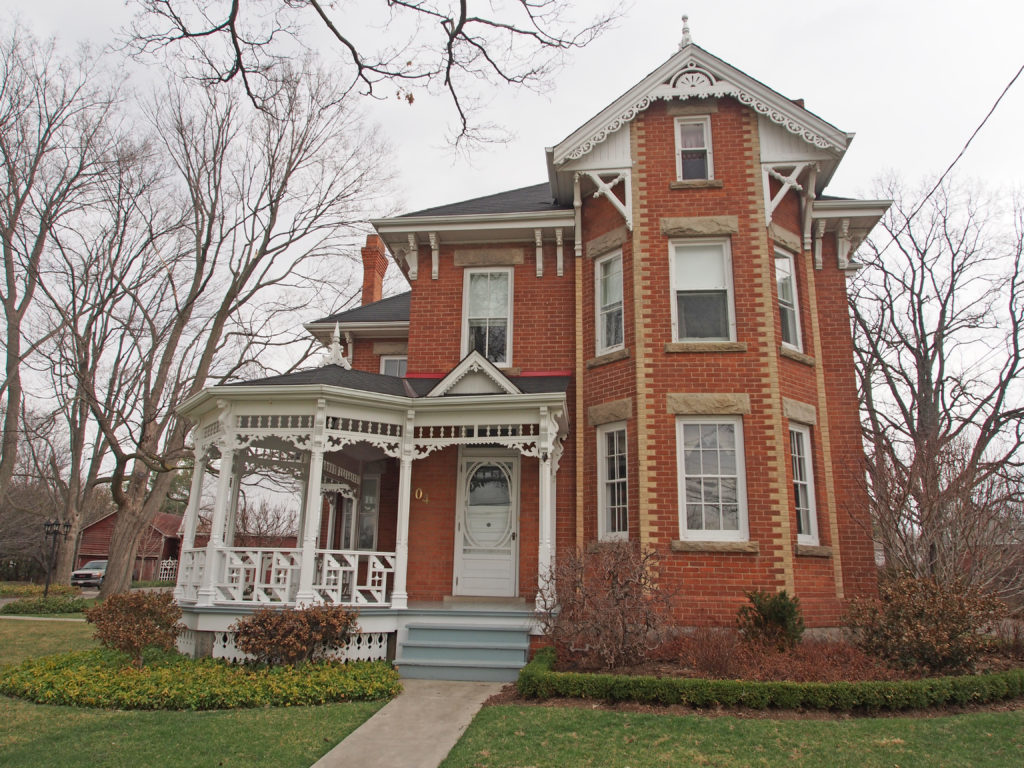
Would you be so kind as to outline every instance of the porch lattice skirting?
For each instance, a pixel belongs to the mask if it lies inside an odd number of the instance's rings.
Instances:
[[[345,647],[332,649],[328,653],[329,657],[348,661],[363,660],[367,661],[386,660],[388,648],[388,632],[370,632],[353,635]],[[212,656],[234,663],[244,662],[252,657],[242,652],[235,645],[236,633],[229,631],[219,631],[214,633]],[[196,637],[192,630],[184,630],[178,637],[177,647],[180,652],[187,655],[195,655]]]

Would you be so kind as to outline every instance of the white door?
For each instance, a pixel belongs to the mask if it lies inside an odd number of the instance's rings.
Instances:
[[[517,592],[518,532],[518,456],[493,455],[464,455],[460,464],[459,482],[460,488],[456,525],[455,578],[453,594],[468,596],[515,596]]]

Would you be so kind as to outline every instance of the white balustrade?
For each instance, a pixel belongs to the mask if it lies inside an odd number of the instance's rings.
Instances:
[[[190,601],[196,601],[198,590],[201,584],[202,573],[205,567],[206,553],[205,548],[193,548],[191,549],[183,549],[180,554],[180,559],[177,583],[181,590],[183,599]]]
[[[214,578],[217,604],[294,604],[299,584],[301,549],[222,548],[219,552],[222,562],[221,573]],[[386,552],[317,549],[314,558],[313,590],[324,603],[355,606],[389,606],[395,563],[395,552]],[[206,549],[185,549],[181,554],[178,583],[185,601],[196,601],[206,561]]]

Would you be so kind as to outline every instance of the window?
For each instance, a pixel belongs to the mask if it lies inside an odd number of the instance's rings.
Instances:
[[[400,377],[405,377],[407,370],[407,356],[381,356],[380,361],[380,373],[391,376]]]
[[[376,546],[380,480],[380,476],[366,476],[362,479],[360,499],[357,510],[352,499],[342,497],[341,524],[341,548],[345,550],[375,550]]]
[[[680,524],[681,538],[695,540],[743,541],[748,539],[742,435],[742,420],[738,417],[677,417],[677,452],[680,510]]]
[[[627,476],[626,433],[625,423],[620,422],[602,426],[597,429],[598,447],[598,532],[600,540],[628,539]]]
[[[495,364],[508,365],[510,361],[512,270],[466,270],[464,291],[464,311],[466,319],[464,335],[464,354],[474,349]]]
[[[729,248],[727,241],[688,241],[672,244],[673,314],[674,336],[677,341],[735,341],[735,329]]]
[[[618,252],[599,259],[595,264],[596,326],[596,353],[600,354],[623,347],[623,304],[622,253]]]
[[[676,136],[677,179],[684,181],[714,179],[711,142],[711,129],[709,116],[696,118],[677,118],[675,122]]]
[[[797,523],[797,540],[799,544],[817,545],[819,541],[816,517],[811,454],[810,430],[807,426],[791,423],[789,429],[795,507]]]
[[[795,269],[793,257],[783,252],[776,252],[775,261],[775,269],[779,310],[781,322],[781,333],[782,343],[797,350],[802,352],[802,345],[800,335],[799,314],[797,298]]]

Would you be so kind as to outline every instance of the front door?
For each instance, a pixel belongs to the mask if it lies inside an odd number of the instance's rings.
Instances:
[[[468,596],[513,596],[517,595],[519,455],[495,453],[473,455],[466,451],[460,461],[458,508],[456,526],[455,578],[453,594]]]

